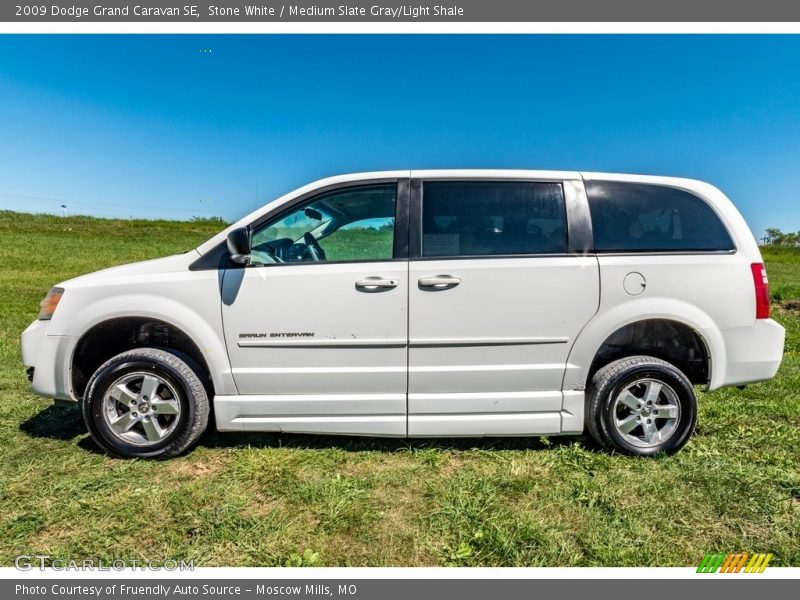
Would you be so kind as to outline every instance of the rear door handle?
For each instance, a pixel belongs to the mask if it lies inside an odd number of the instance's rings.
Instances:
[[[389,289],[397,287],[399,284],[399,279],[388,279],[377,277],[368,277],[368,278],[357,280],[355,284],[356,288],[366,291],[373,291],[381,289]]]
[[[435,288],[442,289],[454,287],[461,283],[461,279],[447,275],[438,275],[436,276],[420,278],[418,281],[419,287],[430,288]]]

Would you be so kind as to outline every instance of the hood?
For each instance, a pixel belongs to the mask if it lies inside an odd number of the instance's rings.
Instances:
[[[182,272],[186,271],[191,263],[197,259],[199,255],[196,250],[191,250],[185,253],[116,266],[104,269],[70,279],[58,284],[58,287],[73,288],[103,284],[107,284],[124,279],[128,280],[137,276],[148,277],[155,275]]]

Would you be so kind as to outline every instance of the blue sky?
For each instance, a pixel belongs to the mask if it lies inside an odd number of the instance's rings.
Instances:
[[[276,196],[312,180],[337,173],[398,168],[528,168],[634,172],[695,177],[715,183],[735,201],[756,233],[769,226],[800,230],[800,196],[796,177],[800,162],[800,36],[652,36],[566,35],[494,36],[150,35],[110,36],[0,35],[0,208],[58,213],[63,202],[73,214],[175,218],[217,215],[232,220]]]

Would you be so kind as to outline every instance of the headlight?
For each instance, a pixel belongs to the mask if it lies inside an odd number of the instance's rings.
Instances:
[[[50,290],[45,298],[40,302],[40,311],[38,317],[39,320],[50,320],[64,292],[64,288],[55,287]]]

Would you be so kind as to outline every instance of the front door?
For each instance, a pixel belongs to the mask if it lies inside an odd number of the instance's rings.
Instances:
[[[597,310],[599,299],[599,277],[596,257],[569,252],[563,181],[451,181],[431,179],[421,182],[420,199],[413,204],[421,214],[417,254],[410,262],[408,435],[512,435],[560,433],[564,398],[561,389],[569,349],[580,330]]]
[[[408,262],[397,255],[405,249],[404,243],[395,244],[399,184],[394,181],[337,189],[308,199],[252,228],[250,266],[225,271],[223,282],[223,318],[226,343],[239,396],[216,400],[217,420],[223,429],[240,429],[400,436],[406,434]]]

